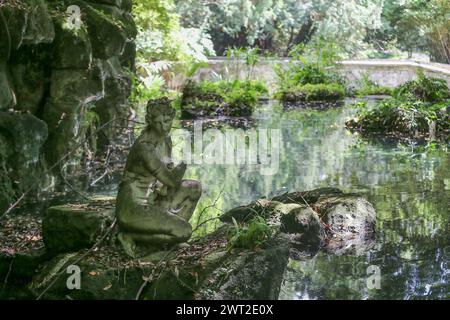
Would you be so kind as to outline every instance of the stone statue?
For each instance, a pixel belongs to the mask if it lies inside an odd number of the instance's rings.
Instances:
[[[119,239],[126,253],[133,257],[146,255],[152,252],[166,249],[171,246],[185,242],[189,239],[192,233],[192,228],[189,222],[202,192],[200,182],[191,180],[182,180],[187,166],[183,161],[175,167],[172,158],[172,142],[169,134],[175,113],[167,98],[157,99],[148,102],[146,120],[147,126],[132,147],[128,157],[123,177],[118,192],[116,207],[116,212],[119,224]]]

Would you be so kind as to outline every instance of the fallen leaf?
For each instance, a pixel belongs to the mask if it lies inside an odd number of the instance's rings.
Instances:
[[[93,271],[89,272],[89,275],[94,276],[98,275],[97,274],[97,272]]]

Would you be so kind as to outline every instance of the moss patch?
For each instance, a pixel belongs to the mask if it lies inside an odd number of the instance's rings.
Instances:
[[[266,86],[262,83],[258,81],[222,81],[214,82],[204,81],[197,83],[191,82],[187,84],[183,91],[181,106],[184,117],[189,118],[193,118],[211,116],[229,116],[233,117],[240,116],[250,116],[258,102],[259,98],[268,92]]]

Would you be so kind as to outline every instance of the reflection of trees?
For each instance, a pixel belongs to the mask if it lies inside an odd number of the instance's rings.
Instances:
[[[370,252],[367,256],[354,257],[350,256],[328,256],[321,254],[311,260],[302,262],[291,261],[285,279],[286,280],[279,298],[286,299],[411,299],[424,297],[437,299],[447,298],[450,287],[449,262],[448,256],[450,248],[448,240],[442,237],[431,240],[425,237],[412,237],[407,243],[391,243],[383,244],[382,250]],[[371,265],[378,265],[381,269],[381,290],[367,289],[366,282],[368,276],[367,267]]]
[[[197,209],[192,222],[196,224],[199,213],[203,211],[202,221],[209,219],[224,210],[282,190],[304,190],[324,186],[335,186],[348,191],[365,193],[377,210],[378,237],[376,246],[367,256],[353,257],[349,256],[329,257],[322,254],[309,261],[293,264],[293,271],[287,274],[284,298],[293,298],[298,291],[303,296],[326,298],[411,298],[423,296],[444,297],[449,290],[450,276],[449,266],[450,240],[448,236],[450,195],[450,156],[446,147],[431,146],[426,147],[378,144],[361,141],[343,129],[345,120],[354,112],[348,108],[331,109],[327,111],[290,111],[282,112],[277,108],[266,108],[255,115],[259,128],[279,128],[282,132],[282,144],[280,148],[280,168],[277,174],[270,176],[261,176],[258,169],[245,166],[191,166],[188,171],[188,177],[201,180],[205,190],[204,199]],[[365,285],[366,269],[371,263],[380,266],[382,273],[382,290],[367,290]],[[223,189],[223,196],[216,202],[219,210],[205,209],[216,199]],[[201,233],[211,231],[216,221],[202,228]]]

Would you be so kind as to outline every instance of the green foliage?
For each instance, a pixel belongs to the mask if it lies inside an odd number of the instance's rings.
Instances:
[[[389,87],[380,86],[376,83],[370,80],[368,74],[364,74],[362,81],[361,87],[356,90],[357,97],[358,96],[379,95],[392,95],[394,91],[395,90]]]
[[[308,84],[295,86],[290,88],[286,90],[278,91],[274,97],[285,102],[308,101],[333,101],[343,99],[345,95],[345,88],[340,85],[336,83],[328,84],[318,83],[320,84]]]
[[[166,80],[170,78],[172,72],[192,77],[199,68],[205,65],[207,57],[215,54],[209,36],[199,29],[180,27],[179,18],[172,0],[135,0],[133,8],[133,14],[139,31],[136,40],[137,51],[136,70],[137,76],[133,82],[132,102],[140,106],[150,99],[155,99],[172,93],[167,90]]]
[[[233,226],[230,230],[228,234],[228,250],[231,250],[233,248],[245,248],[254,249],[259,246],[263,244],[269,239],[272,234],[273,229],[267,222],[264,218],[260,216],[256,216],[247,223],[239,225],[233,217]]]
[[[275,96],[279,100],[292,102],[299,101],[319,101],[338,100],[343,98],[345,94],[344,80],[335,72],[335,63],[339,56],[334,45],[316,46],[308,48],[302,45],[297,45],[291,50],[290,54],[293,59],[285,68],[278,64],[274,69],[278,78],[278,90]]]
[[[196,83],[191,81],[185,88],[183,92],[183,100],[186,104],[187,99],[195,108],[200,108],[208,109],[209,107],[216,106],[221,103],[225,104],[227,109],[233,114],[232,109],[246,109],[251,112],[258,102],[259,97],[268,92],[267,86],[259,81],[243,81],[236,80],[232,81],[215,81],[217,82],[204,81]],[[195,101],[192,100],[193,97]]]
[[[244,78],[247,80],[250,80],[253,74],[255,66],[259,62],[261,58],[258,48],[244,48],[228,47],[225,52],[228,63],[231,69],[228,72],[227,80],[238,80],[241,78],[242,70],[245,68],[246,73]],[[230,76],[230,71],[232,71],[232,76]]]
[[[372,108],[368,108],[367,105],[362,107],[355,118],[346,123],[347,127],[354,130],[369,134],[397,134],[401,136],[414,137],[428,135],[432,129],[432,123],[436,125],[435,129],[435,134],[440,135],[448,135],[450,128],[450,114],[445,103],[430,104],[422,101],[402,101],[395,99],[388,99],[382,101]]]
[[[445,80],[436,78],[428,77],[424,75],[423,71],[419,70],[417,73],[417,79],[412,81],[407,82],[397,88],[394,93],[397,98],[405,100],[409,100],[413,101],[418,100],[425,102],[438,102],[443,100],[449,98],[449,92],[447,83]]]
[[[347,52],[353,52],[360,48],[368,30],[378,27],[380,23],[382,0],[368,0],[364,1],[356,0],[307,0],[303,1],[293,0],[219,0],[215,1],[195,0],[176,0],[177,10],[181,17],[182,24],[186,26],[200,28],[211,34],[219,54],[223,53],[227,47],[232,46],[242,47],[249,46],[255,47],[285,55],[294,44],[307,43],[317,37],[333,40]]]

